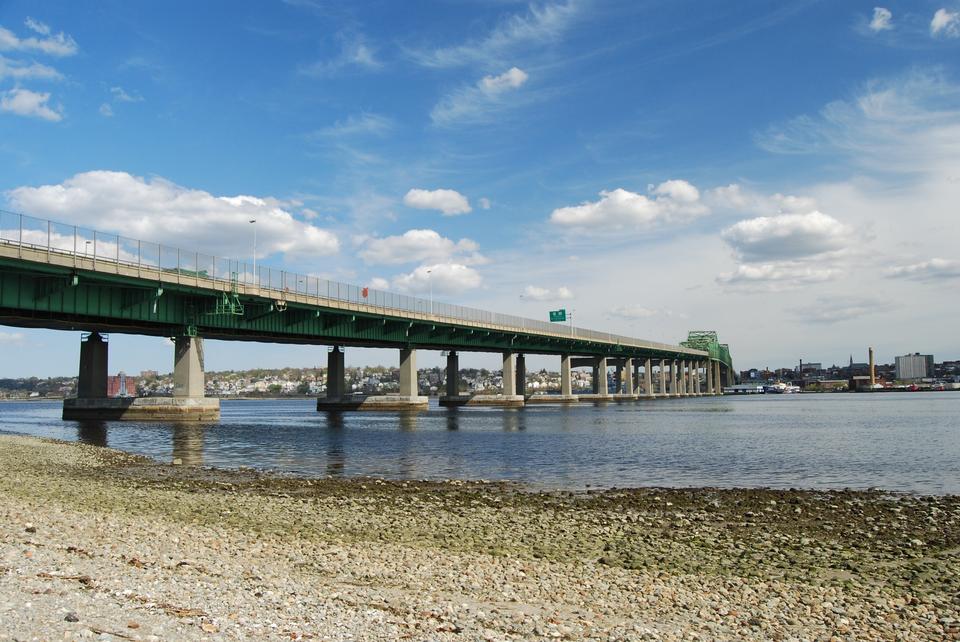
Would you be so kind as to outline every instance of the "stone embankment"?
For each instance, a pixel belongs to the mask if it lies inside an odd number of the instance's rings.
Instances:
[[[530,493],[514,486],[488,483],[310,480],[162,464],[111,450],[18,437],[0,437],[0,639],[269,640],[927,640],[960,639],[960,498],[899,496],[876,492],[645,489],[579,493]]]

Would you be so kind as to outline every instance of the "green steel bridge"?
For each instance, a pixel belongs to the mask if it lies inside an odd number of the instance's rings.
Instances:
[[[561,355],[562,399],[571,397],[568,368],[591,364],[597,374],[611,364],[617,367],[620,396],[677,396],[721,392],[721,382],[733,376],[729,349],[711,332],[693,332],[681,345],[670,345],[604,332],[502,314],[367,288],[161,245],[0,210],[0,325],[86,331],[98,345],[101,333],[128,333],[176,338],[175,381],[179,371],[182,397],[203,397],[201,338],[291,343],[333,346],[329,359],[327,399],[331,407],[380,407],[376,401],[363,404],[347,397],[336,375],[343,376],[343,346],[394,348],[401,350],[401,399],[381,400],[382,408],[404,401],[417,405],[426,403],[416,392],[415,349],[447,350],[449,370],[456,367],[460,352],[495,352],[504,354],[504,393],[501,406],[523,401],[523,354]],[[99,358],[88,357],[96,367],[93,388],[85,390],[81,380],[81,397],[102,398],[99,378],[106,365],[105,341]],[[461,398],[455,368],[448,378],[448,403],[490,401]],[[80,373],[84,380],[84,353],[82,349]],[[661,389],[652,386],[654,370]],[[599,385],[594,395],[608,396]],[[512,381],[520,383],[520,396]]]

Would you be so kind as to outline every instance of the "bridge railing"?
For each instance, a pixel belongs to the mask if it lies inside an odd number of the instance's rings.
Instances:
[[[656,349],[673,352],[678,350],[677,346],[639,340],[631,337],[504,314],[334,281],[240,261],[102,232],[87,228],[0,210],[0,243],[38,250],[50,255],[65,255],[92,262],[94,269],[104,269],[111,265],[153,270],[178,275],[184,283],[212,280],[223,283],[233,282],[266,290],[271,297],[280,299],[290,293],[316,298],[320,306],[324,300],[370,306],[386,313],[393,311],[426,315],[453,322],[464,321],[508,328],[513,330],[571,337],[607,343]]]

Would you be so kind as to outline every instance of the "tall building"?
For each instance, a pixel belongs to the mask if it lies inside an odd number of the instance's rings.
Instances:
[[[917,380],[934,376],[934,355],[923,355],[916,353],[911,355],[897,356],[895,359],[895,365],[896,379],[901,380]]]

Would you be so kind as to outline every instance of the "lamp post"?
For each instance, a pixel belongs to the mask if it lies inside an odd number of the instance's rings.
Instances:
[[[257,278],[256,257],[257,259],[256,248],[256,219],[250,219],[248,223],[253,224],[253,271],[254,285],[259,286],[259,279]]]
[[[433,306],[432,283],[432,268],[427,270],[429,290],[429,311],[430,315],[433,315]]]

